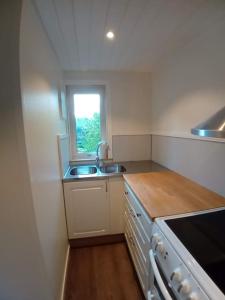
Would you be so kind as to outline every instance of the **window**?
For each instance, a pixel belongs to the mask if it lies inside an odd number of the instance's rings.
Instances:
[[[71,151],[72,155],[72,159],[95,159],[96,153],[96,149],[98,144],[101,140],[105,140],[106,136],[105,131],[106,125],[105,116],[104,93],[104,86],[90,86],[88,87],[70,87],[68,90],[70,131]]]

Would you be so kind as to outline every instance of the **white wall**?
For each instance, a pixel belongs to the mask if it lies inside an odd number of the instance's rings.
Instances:
[[[213,22],[214,18],[209,11],[208,18],[203,24],[209,24],[211,19],[211,24],[200,35],[197,28],[193,39],[162,59],[152,76],[151,119],[151,129],[153,133],[160,134],[162,136],[153,136],[152,143],[152,159],[176,171],[225,196],[225,147],[225,143],[219,142],[209,142],[205,140],[198,140],[179,138],[175,138],[172,136],[191,137],[190,129],[210,116],[225,105],[225,61],[224,57],[225,49],[225,18],[217,19]],[[216,7],[210,11],[217,11]],[[215,1],[215,6],[220,2]]]
[[[94,72],[64,72],[64,80],[68,83],[84,82],[99,83],[107,83],[107,96],[109,100],[111,113],[111,131],[112,135],[131,135],[148,134],[150,125],[150,110],[149,101],[151,90],[150,73],[120,72],[105,72]]]
[[[1,83],[0,94],[0,158],[1,162],[0,175],[0,266],[0,299],[7,300],[49,300],[53,298],[49,292],[48,284],[36,226],[35,221],[35,215],[32,200],[32,193],[30,185],[23,124],[19,76],[19,39],[20,17],[22,1],[18,0],[11,1],[5,0],[0,1],[0,62],[1,68],[0,79]]]
[[[60,175],[57,141],[56,134],[62,134],[66,132],[65,122],[59,119],[58,91],[58,87],[61,81],[61,72],[56,58],[30,0],[24,0],[22,13],[20,42],[21,84],[26,147],[27,151],[30,177],[36,221],[46,270],[48,278],[47,282],[52,294],[52,299],[59,299],[60,291],[67,248],[67,238],[62,187]]]
[[[152,88],[151,119],[151,128],[153,132],[188,134],[191,128],[207,118],[225,105],[225,61],[224,57],[225,49],[225,41],[224,37],[225,31],[225,18],[218,20],[201,35],[197,35],[194,39],[165,58],[154,72]],[[209,14],[208,19],[211,19]]]

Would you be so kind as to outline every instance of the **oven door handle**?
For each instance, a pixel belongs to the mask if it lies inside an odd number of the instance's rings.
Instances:
[[[152,248],[149,253],[151,265],[154,273],[155,278],[158,284],[162,294],[164,296],[165,300],[173,300],[170,295],[163,281],[159,271],[156,263],[154,254]]]

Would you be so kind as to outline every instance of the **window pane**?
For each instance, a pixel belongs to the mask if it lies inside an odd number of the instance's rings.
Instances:
[[[78,153],[88,153],[95,152],[98,144],[101,139],[101,135],[100,112],[100,94],[74,94],[74,114],[76,122],[75,121],[76,144]]]

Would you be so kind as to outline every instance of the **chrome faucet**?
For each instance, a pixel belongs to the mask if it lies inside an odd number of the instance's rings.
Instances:
[[[104,142],[105,141],[100,141],[97,146],[96,153],[96,165],[99,167],[100,164],[99,151],[101,145],[106,144],[108,147],[108,143]]]

